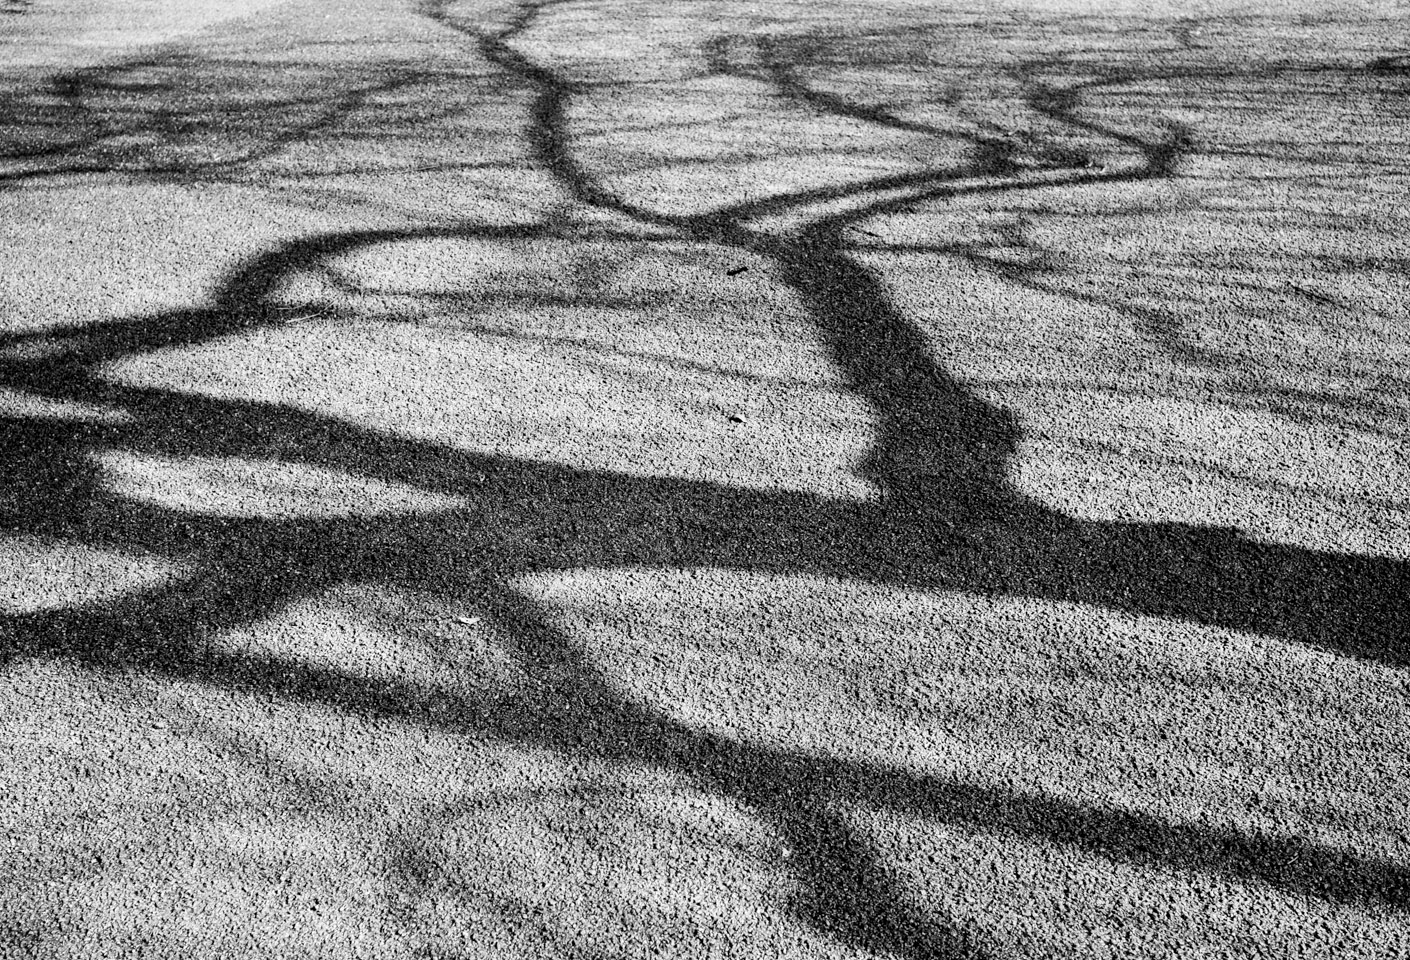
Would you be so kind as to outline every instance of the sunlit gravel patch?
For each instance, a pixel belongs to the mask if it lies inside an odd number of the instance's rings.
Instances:
[[[149,556],[137,556],[94,548],[85,544],[34,536],[0,537],[0,614],[17,615],[79,606],[156,586],[181,576],[182,566]]]
[[[251,518],[322,518],[454,510],[463,505],[460,499],[301,464],[250,460],[239,458],[167,457],[112,450],[99,452],[94,459],[107,472],[109,489],[115,494],[141,502],[208,516]]]
[[[730,371],[696,359],[709,350],[709,330],[698,332],[703,344],[676,343],[663,353],[619,349],[609,327],[627,319],[618,312],[574,310],[557,314],[558,333],[529,329],[522,314],[484,318],[495,326],[465,329],[429,324],[316,322],[229,338],[194,349],[157,354],[112,366],[109,375],[127,385],[172,389],[222,399],[283,404],[371,429],[491,456],[642,476],[677,477],[745,488],[800,491],[856,499],[872,497],[871,487],[853,473],[871,438],[867,408],[831,385]],[[292,468],[267,467],[270,482],[305,490],[315,481],[298,479]],[[174,476],[172,467],[152,463],[137,469],[154,477],[137,485],[152,497],[158,474]],[[231,463],[239,485],[259,485],[250,467]],[[211,489],[213,464],[190,468],[197,483]]]

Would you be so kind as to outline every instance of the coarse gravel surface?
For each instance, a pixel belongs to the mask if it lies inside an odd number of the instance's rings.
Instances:
[[[0,958],[46,958],[1410,958],[1410,11],[1403,3],[886,0],[0,0]]]

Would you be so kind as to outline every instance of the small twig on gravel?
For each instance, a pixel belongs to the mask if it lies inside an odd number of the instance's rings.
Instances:
[[[297,312],[299,307],[291,307],[271,306],[266,308],[266,313],[285,322],[300,322],[313,319],[320,319],[330,315],[330,309],[326,307],[306,312]]]

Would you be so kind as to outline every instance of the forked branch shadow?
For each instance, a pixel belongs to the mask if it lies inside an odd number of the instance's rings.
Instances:
[[[613,193],[578,156],[568,120],[574,85],[515,48],[545,5],[525,4],[503,30],[486,33],[458,22],[438,3],[426,7],[534,96],[527,139],[536,159],[576,202],[682,238],[767,258],[802,305],[847,388],[872,409],[877,441],[858,470],[882,495],[876,505],[568,468],[408,440],[289,407],[116,385],[99,368],[153,350],[193,346],[281,322],[270,306],[282,280],[372,246],[428,239],[520,240],[582,237],[571,225],[478,226],[347,231],[300,239],[253,258],[233,271],[210,308],[63,331],[65,343],[53,354],[23,353],[46,337],[0,336],[0,383],[51,400],[113,406],[132,415],[128,423],[60,430],[41,420],[11,417],[0,424],[13,456],[0,477],[15,506],[6,530],[61,535],[186,561],[195,569],[175,584],[91,606],[0,619],[1,660],[50,657],[101,670],[133,670],[539,747],[571,755],[635,760],[675,773],[752,809],[797,851],[798,916],[843,944],[906,957],[983,957],[982,937],[951,917],[915,907],[845,809],[886,811],[1074,848],[1114,862],[1212,874],[1339,903],[1410,909],[1410,870],[1317,845],[928,777],[874,765],[746,745],[686,727],[620,695],[541,609],[507,585],[518,574],[580,566],[711,567],[1073,603],[1266,635],[1400,668],[1410,666],[1410,621],[1402,601],[1410,572],[1400,561],[1261,544],[1211,527],[1081,522],[1025,498],[1007,480],[1022,433],[1015,416],[975,394],[937,360],[926,336],[843,240],[846,225],[964,190],[1019,191],[1025,182],[992,182],[1010,170],[1016,146],[978,137],[974,165],[781,194],[691,215],[665,215]],[[484,701],[298,662],[241,655],[209,644],[210,634],[263,620],[297,600],[343,583],[406,583],[430,567],[445,594],[474,594],[499,623],[536,685],[527,695]],[[196,520],[106,491],[85,455],[97,447],[137,449],[174,457],[221,456],[293,461],[473,499],[472,508],[427,520]],[[892,113],[809,92],[774,48],[766,72],[782,97],[865,122],[915,127]],[[1143,166],[1105,178],[1113,183],[1171,176],[1189,143],[1178,130],[1168,141],[1123,140],[1144,157]],[[1114,136],[1080,117],[1075,100],[1038,90],[1033,105],[1054,121]],[[784,235],[758,227],[759,218],[782,211],[804,214],[834,200],[849,205]],[[440,560],[470,541],[486,560],[474,576],[447,573]],[[515,540],[508,520],[530,520],[546,533],[547,546]],[[1074,166],[1044,184],[1089,185],[1103,176]]]

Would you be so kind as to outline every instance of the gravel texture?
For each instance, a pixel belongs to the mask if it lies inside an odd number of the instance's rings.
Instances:
[[[566,0],[2,1],[0,31],[0,958],[1410,957],[1410,232],[1410,13],[1397,4]]]

